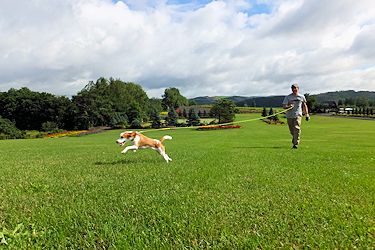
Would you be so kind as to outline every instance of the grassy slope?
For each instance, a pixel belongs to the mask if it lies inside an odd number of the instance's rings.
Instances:
[[[147,135],[154,138],[170,133],[174,139],[165,143],[173,162],[168,164],[152,150],[146,150],[120,155],[121,150],[114,142],[120,131],[112,131],[101,134],[72,138],[0,141],[0,241],[2,232],[7,233],[6,239],[9,247],[48,247],[57,246],[77,248],[108,247],[112,246],[137,248],[174,247],[258,247],[285,248],[306,246],[324,248],[370,248],[374,246],[375,222],[375,181],[375,122],[321,117],[313,117],[311,122],[303,124],[302,144],[297,151],[290,150],[290,138],[286,126],[267,125],[259,121],[243,124],[241,129],[202,132],[186,129],[174,131],[151,132]],[[7,232],[16,228],[18,224],[23,224],[16,233]],[[255,116],[241,115],[240,120]]]

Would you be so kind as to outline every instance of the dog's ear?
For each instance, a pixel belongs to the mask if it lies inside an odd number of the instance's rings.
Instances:
[[[131,134],[132,137],[135,138],[137,134],[137,132],[133,131]]]

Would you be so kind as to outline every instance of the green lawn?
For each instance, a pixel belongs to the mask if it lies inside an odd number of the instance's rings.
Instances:
[[[88,249],[103,248],[136,249],[179,248],[223,248],[230,249],[275,248],[372,249],[375,245],[375,122],[314,116],[311,121],[302,123],[302,140],[299,150],[291,150],[291,139],[286,125],[268,125],[260,121],[241,124],[241,129],[202,131],[187,129],[149,132],[145,135],[156,138],[169,133],[174,139],[165,142],[168,153],[173,160],[169,165],[151,149],[120,155],[121,148],[115,144],[119,130],[89,136],[51,139],[14,140],[0,141],[0,248],[10,249],[57,248]],[[257,115],[237,115],[238,119],[249,119]]]

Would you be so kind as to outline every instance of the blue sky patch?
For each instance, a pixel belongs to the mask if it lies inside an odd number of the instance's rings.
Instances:
[[[272,9],[270,5],[262,3],[257,3],[257,1],[255,0],[250,0],[247,2],[251,3],[251,8],[249,9],[243,9],[242,11],[248,14],[249,16],[259,14],[267,14],[271,13]],[[168,0],[167,3],[169,5],[189,5],[192,10],[200,8],[211,2],[213,2],[213,0]],[[130,8],[134,7],[131,0],[112,0],[112,2],[117,3],[115,2],[121,1],[129,5]],[[148,7],[152,8],[156,7],[156,2],[158,1],[149,1],[149,5]]]

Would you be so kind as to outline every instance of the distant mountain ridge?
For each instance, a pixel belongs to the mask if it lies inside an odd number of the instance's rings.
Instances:
[[[363,97],[367,98],[371,100],[375,100],[375,92],[371,91],[360,91],[349,90],[345,91],[339,91],[322,93],[317,95],[315,95],[318,103],[329,101],[336,101],[351,98]]]
[[[216,100],[226,98],[224,99],[228,99],[236,103],[243,101],[244,101],[250,98],[251,97],[237,96],[203,96],[201,97],[196,97],[191,99],[189,99],[194,101],[198,104],[213,104]]]
[[[259,96],[253,96],[249,97],[243,96],[206,96],[196,97],[189,100],[195,101],[198,105],[209,104],[213,104],[217,99],[226,98],[235,102],[237,106],[270,107],[280,107],[283,100],[285,96],[282,95],[278,96],[267,96],[263,97]],[[336,103],[340,100],[351,98],[363,97],[367,98],[371,100],[375,100],[375,91],[360,91],[348,90],[346,91],[341,91],[329,92],[313,95],[310,96],[315,96],[318,103],[322,103],[330,101],[335,101]]]

